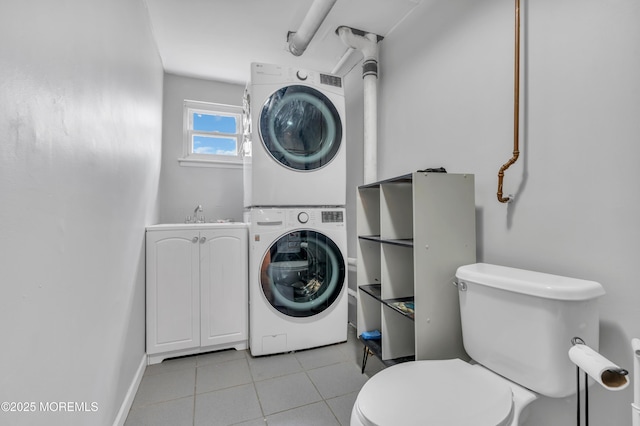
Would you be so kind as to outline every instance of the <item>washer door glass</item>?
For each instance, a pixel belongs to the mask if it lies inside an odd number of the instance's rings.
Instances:
[[[300,230],[286,234],[278,239],[268,250],[265,254],[261,265],[260,282],[263,291],[266,298],[273,307],[285,315],[295,317],[309,317],[320,313],[331,306],[339,295],[344,284],[345,274],[345,266],[343,256],[334,242],[323,234],[309,230]]]
[[[284,166],[296,170],[306,171],[318,169],[329,163],[335,156],[339,150],[342,138],[342,124],[338,113],[332,102],[323,94],[317,90],[306,86],[294,85],[282,88],[271,95],[265,103],[261,112],[259,128],[263,144],[272,157]]]

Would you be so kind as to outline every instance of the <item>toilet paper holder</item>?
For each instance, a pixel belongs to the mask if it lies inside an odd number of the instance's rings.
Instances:
[[[607,370],[613,373],[617,374],[621,376],[626,376],[629,374],[628,370],[619,367],[611,363],[612,364]],[[586,347],[586,344],[582,338],[578,337],[573,337],[575,338],[572,338],[571,342],[573,346],[578,345],[585,345]]]
[[[569,351],[569,356],[571,360],[576,366],[576,377],[577,421],[577,425],[580,426],[580,415],[581,411],[580,402],[580,370],[584,370],[585,406],[585,425],[589,426],[589,408],[588,385],[587,381],[589,376],[606,389],[615,391],[624,389],[630,383],[627,379],[628,371],[616,365],[586,345],[583,339],[579,337],[575,337],[571,339],[572,346]]]

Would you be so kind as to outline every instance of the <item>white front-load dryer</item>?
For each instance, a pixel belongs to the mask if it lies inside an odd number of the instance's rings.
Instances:
[[[308,70],[289,68],[276,65],[253,63],[251,67],[251,79],[245,91],[245,131],[248,135],[244,149],[244,206],[341,206],[346,204],[345,103],[341,77]]]
[[[315,208],[303,207],[298,208],[251,208],[250,213],[249,329],[251,354],[255,356],[287,352],[347,341],[348,318],[345,208]]]

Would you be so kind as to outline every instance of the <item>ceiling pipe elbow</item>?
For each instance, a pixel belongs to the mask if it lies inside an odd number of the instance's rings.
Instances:
[[[308,11],[299,28],[298,31],[289,33],[287,38],[289,51],[295,56],[301,56],[304,52],[312,39],[336,2],[338,0],[315,0]]]
[[[352,28],[345,26],[341,26],[337,28],[337,33],[344,44],[351,48],[361,51],[363,53],[365,62],[368,60],[373,60],[378,61],[378,46],[379,36],[371,33],[364,33],[363,35],[355,34]]]

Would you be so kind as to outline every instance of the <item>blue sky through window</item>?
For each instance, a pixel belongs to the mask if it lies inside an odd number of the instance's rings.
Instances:
[[[228,116],[206,114],[200,113],[193,113],[193,131],[202,131],[227,133],[232,134],[236,133],[236,118]]]
[[[236,138],[231,138],[216,136],[207,136],[193,135],[193,153],[202,154],[224,155],[237,156]]]

